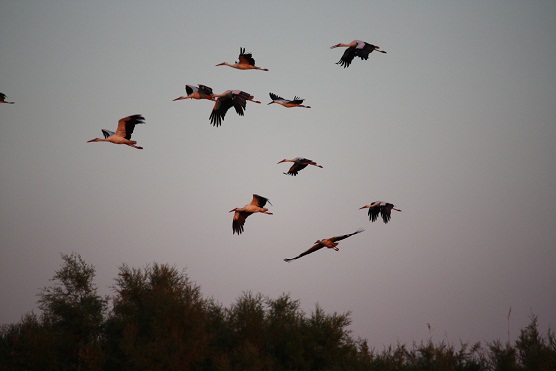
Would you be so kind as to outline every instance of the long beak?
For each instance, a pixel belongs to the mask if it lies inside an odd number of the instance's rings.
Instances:
[[[216,65],[217,66],[221,66],[225,64],[225,62],[223,62]]]
[[[97,140],[97,138],[89,140],[88,139],[87,143],[92,142],[98,141]]]
[[[331,49],[336,48],[340,46],[340,44],[335,44],[337,45],[334,45],[330,47]]]
[[[359,208],[360,209],[368,208],[369,206],[370,205],[366,205]]]
[[[237,210],[235,208],[229,211],[230,212],[234,212]]]
[[[279,164],[286,161],[284,160],[279,161],[277,164]]]
[[[268,103],[268,105],[275,103],[274,102],[273,100],[272,102]]]

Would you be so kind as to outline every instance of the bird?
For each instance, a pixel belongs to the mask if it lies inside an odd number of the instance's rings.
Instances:
[[[87,142],[108,142],[116,144],[124,144],[137,149],[142,149],[144,148],[136,145],[136,141],[131,140],[131,136],[134,130],[136,124],[144,124],[144,117],[138,114],[134,115],[128,116],[119,120],[117,129],[115,133],[111,131],[105,129],[101,129],[103,134],[104,134],[104,138],[95,138]]]
[[[225,62],[215,65],[220,66],[225,65],[236,69],[243,70],[254,70],[269,71],[268,69],[255,66],[255,61],[253,58],[251,53],[245,53],[245,48],[240,48],[239,61],[232,64]]]
[[[380,213],[384,223],[388,223],[391,218],[391,210],[395,210],[401,212],[401,209],[395,208],[393,204],[382,201],[375,201],[370,204],[360,207],[360,209],[368,208],[368,214],[371,222],[375,222],[377,219]]]
[[[299,173],[298,172],[305,168],[308,165],[312,165],[320,168],[324,168],[322,166],[311,160],[305,158],[299,157],[297,157],[293,159],[284,159],[278,162],[277,164],[279,164],[283,162],[292,162],[294,163],[290,168],[287,173],[283,174],[295,176]]]
[[[181,96],[172,100],[175,101],[187,99],[193,99],[202,100],[200,99],[215,100],[212,96],[213,92],[212,88],[204,85],[199,84],[198,86],[187,84],[186,83],[185,88],[187,96]]]
[[[243,116],[246,108],[246,102],[249,101],[260,104],[262,102],[252,99],[255,98],[248,93],[239,90],[228,90],[221,94],[212,94],[211,98],[217,98],[209,118],[212,125],[217,127],[221,125],[221,123],[225,116],[227,111],[233,106],[235,109],[238,115]]]
[[[339,248],[337,248],[338,242],[351,236],[360,233],[364,231],[364,229],[359,229],[352,233],[339,236],[331,237],[326,239],[318,240],[315,242],[313,246],[304,252],[293,258],[287,258],[283,260],[286,262],[290,262],[293,260],[298,259],[304,256],[312,253],[319,250],[324,247],[331,248],[339,252]]]
[[[228,212],[235,212],[232,224],[233,234],[237,233],[239,236],[244,230],[244,226],[246,218],[252,214],[257,212],[266,214],[273,215],[273,213],[268,211],[268,209],[264,207],[267,202],[272,205],[268,199],[262,196],[253,193],[253,198],[251,202],[242,208],[234,208]]]
[[[339,47],[347,47],[340,60],[340,61],[335,64],[339,64],[345,68],[348,67],[356,56],[364,60],[368,60],[368,55],[375,50],[382,53],[386,53],[386,51],[378,49],[379,47],[360,40],[355,40],[348,44],[341,43],[334,45],[330,47],[331,49]]]
[[[14,102],[10,102],[5,100],[6,99],[6,95],[4,93],[0,93],[0,103],[13,104],[14,104]]]
[[[275,94],[271,93],[269,93],[270,97],[272,100],[268,105],[275,103],[283,106],[288,108],[297,107],[311,108],[310,106],[306,106],[301,104],[305,100],[296,96],[295,95],[293,100],[288,100],[281,97]]]

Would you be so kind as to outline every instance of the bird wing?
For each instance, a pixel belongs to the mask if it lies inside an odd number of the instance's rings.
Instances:
[[[221,125],[221,123],[225,116],[227,111],[231,108],[234,104],[232,100],[229,96],[224,96],[226,97],[221,97],[217,99],[213,107],[213,109],[209,117],[210,121],[212,125],[217,127]]]
[[[355,53],[354,55],[359,57],[364,60],[367,60],[370,53],[374,51],[375,50],[375,46],[371,44],[365,42],[363,47],[361,48],[357,48],[355,49]]]
[[[252,54],[250,53],[245,53],[245,48],[240,48],[239,61],[240,64],[248,64],[253,66],[255,65],[255,61],[252,57]]]
[[[252,214],[253,213],[241,211],[236,211],[234,215],[233,221],[232,224],[233,234],[237,233],[238,235],[242,233],[244,231],[244,227],[245,221],[248,216]]]
[[[317,243],[304,252],[293,258],[285,259],[284,260],[284,261],[289,262],[293,260],[298,259],[304,256],[312,253],[319,250],[323,247],[325,246],[320,243]]]
[[[305,163],[296,161],[290,168],[288,172],[284,174],[295,176],[299,173],[298,172],[305,168],[308,165]]]
[[[118,136],[123,137],[129,140],[134,130],[136,124],[144,124],[144,118],[140,115],[136,114],[123,118],[118,121],[118,126],[115,135]]]
[[[199,92],[204,95],[209,95],[213,94],[213,92],[212,88],[209,87],[204,85],[199,84],[198,87]]]
[[[390,203],[386,203],[382,208],[381,206],[381,215],[384,222],[384,223],[388,223],[389,220],[390,222],[391,216],[391,211],[394,206],[394,205]]]
[[[294,96],[294,98],[291,102],[295,104],[302,104],[304,100],[305,99],[299,98],[301,97]]]
[[[198,90],[198,88],[192,85],[187,84],[186,86],[185,84],[185,89],[188,96],[192,94],[193,93]]]
[[[382,207],[379,204],[376,205],[369,208],[368,213],[369,216],[371,221],[374,222],[377,220],[378,216],[380,213]],[[371,205],[375,203],[374,201]]]
[[[269,93],[271,99],[274,100],[283,100],[285,99],[273,93]]]
[[[272,205],[268,199],[262,196],[255,194],[253,194],[253,198],[251,202],[249,203],[252,205],[254,205],[262,208],[263,207],[265,206],[267,202],[271,205]]]
[[[6,95],[4,93],[0,93],[0,100],[3,101],[6,99]]]
[[[364,229],[360,229],[352,233],[344,235],[332,237],[327,240],[329,240],[333,242],[339,241],[347,238],[353,235],[360,233],[364,231]]]
[[[109,130],[103,129],[101,129],[101,130],[103,134],[105,139],[109,137],[110,136],[114,135],[115,133]]]
[[[356,54],[355,47],[348,47],[344,52],[339,62],[335,64],[339,64],[345,68],[349,66],[353,60]]]
[[[244,111],[246,108],[246,101],[251,97],[248,93],[241,91],[237,92],[236,94],[236,92],[232,93],[232,98],[231,100],[236,111],[238,115],[242,116],[244,115]]]

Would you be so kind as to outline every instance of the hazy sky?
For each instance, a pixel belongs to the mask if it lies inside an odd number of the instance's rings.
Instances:
[[[287,292],[309,313],[318,302],[327,313],[351,311],[353,335],[367,338],[372,346],[417,340],[481,341],[507,338],[507,312],[512,307],[510,330],[513,341],[535,313],[543,331],[556,325],[556,1],[429,1],[339,2],[59,1],[0,1],[0,91],[17,103],[0,107],[0,323],[10,323],[37,307],[37,294],[62,264],[60,253],[76,252],[96,268],[99,292],[110,295],[120,264],[139,268],[156,261],[185,269],[206,295],[228,306],[246,290],[274,297]],[[206,84],[218,92],[240,88],[264,103],[248,103],[244,118],[230,110],[220,128],[209,125],[211,101],[171,101],[184,93],[185,83]],[[87,140],[102,136],[101,129],[115,130],[119,118],[142,113],[147,123],[136,128],[133,137],[144,150]],[[254,192],[270,198],[274,215],[254,215],[247,219],[244,235],[232,235],[232,208],[248,204]],[[378,45],[389,54],[372,53],[368,61],[355,60],[348,69],[335,64],[345,50],[329,47],[356,38]],[[281,260],[307,250],[315,240],[352,232],[361,227],[367,230],[340,243],[340,252],[325,249],[288,264]],[[361,206],[376,200],[390,201],[402,209],[388,224],[370,222]],[[258,65],[271,71],[241,71],[214,65],[236,60],[241,46],[252,53]],[[296,178],[283,175],[289,165],[277,161],[298,156],[308,157],[325,167],[304,169]],[[299,95],[311,109],[290,109],[268,104],[270,91],[289,99]]]

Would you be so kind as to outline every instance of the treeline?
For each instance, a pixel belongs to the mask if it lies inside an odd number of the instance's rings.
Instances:
[[[364,339],[354,339],[349,331],[350,313],[328,314],[317,305],[309,315],[301,311],[299,300],[293,300],[286,294],[274,299],[246,292],[227,308],[211,299],[204,298],[199,287],[183,272],[167,265],[155,264],[139,269],[121,266],[115,282],[113,297],[100,297],[94,284],[95,268],[83,261],[79,255],[62,255],[63,264],[53,277],[53,285],[43,288],[39,296],[40,315],[33,313],[24,315],[19,323],[3,325],[0,329],[0,369],[5,370],[556,370],[556,338],[550,328],[545,336],[539,334],[536,317],[532,315],[530,324],[523,329],[514,345],[494,341],[483,345],[462,343],[458,348],[444,342],[435,345],[431,340],[411,345],[397,344],[380,350],[370,349]]]

